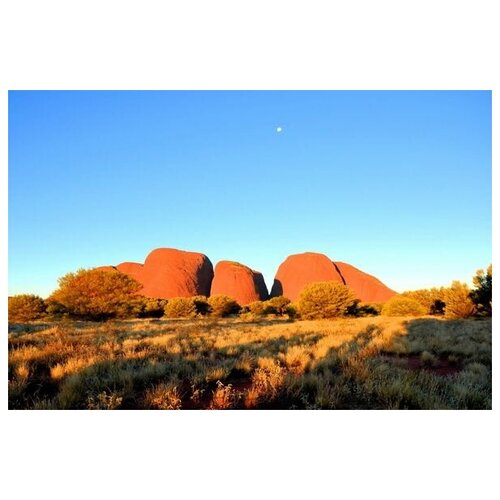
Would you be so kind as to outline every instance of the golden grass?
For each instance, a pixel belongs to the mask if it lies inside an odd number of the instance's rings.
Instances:
[[[91,409],[144,408],[166,409],[203,408],[221,409],[238,408],[491,408],[491,320],[451,320],[378,317],[307,321],[234,319],[136,320],[93,323],[78,322],[54,324],[13,325],[9,334],[9,408],[87,408]]]

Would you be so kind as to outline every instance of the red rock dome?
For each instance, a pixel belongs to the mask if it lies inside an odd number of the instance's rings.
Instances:
[[[186,297],[209,294],[213,275],[213,267],[208,257],[200,253],[191,252],[168,248],[154,249],[147,257],[142,270],[138,275],[143,285],[141,293],[148,297],[161,298]],[[137,268],[133,271],[137,273]]]
[[[279,266],[274,282],[271,293],[271,297],[282,295],[293,301],[297,299],[302,289],[307,285],[314,282],[331,281],[335,281],[343,283],[343,281],[333,262],[325,255],[317,253],[307,252],[306,253],[291,255]]]
[[[241,305],[245,305],[252,302],[260,300],[267,300],[268,296],[267,288],[264,281],[262,274],[253,270],[246,266],[237,262],[227,261],[220,261],[216,266],[210,294],[212,295],[223,294],[232,297]]]
[[[359,299],[364,302],[384,302],[386,301],[396,294],[396,293],[385,285],[379,280],[373,276],[366,273],[349,264],[341,262],[336,262],[334,263],[337,267],[346,284],[354,291]]]
[[[117,265],[116,269],[123,273],[128,275],[133,278],[141,284],[143,285],[143,271],[144,267],[143,264],[132,262],[124,262]]]

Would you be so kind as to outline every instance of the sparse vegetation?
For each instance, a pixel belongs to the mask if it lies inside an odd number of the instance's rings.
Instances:
[[[264,318],[247,322],[239,318],[221,318],[115,320],[102,323],[83,322],[11,324],[9,334],[9,408],[55,409],[59,408],[98,409],[154,408],[158,409],[227,408],[491,408],[491,319],[470,319],[450,320],[427,318],[394,318],[378,316],[374,317],[292,322],[284,318]]]

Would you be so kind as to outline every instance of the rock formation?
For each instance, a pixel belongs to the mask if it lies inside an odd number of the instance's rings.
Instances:
[[[200,253],[191,252],[168,248],[160,248],[152,251],[147,257],[144,264],[132,262],[124,262],[113,268],[130,276],[140,283],[144,287],[138,292],[146,297],[167,299],[174,297],[189,297],[199,295],[209,295],[213,274],[213,267],[208,257]],[[102,266],[102,268],[112,268],[111,266]]]
[[[396,293],[376,278],[348,264],[340,262],[332,262],[326,255],[308,252],[307,253],[290,255],[279,267],[270,296],[284,295],[293,301],[297,299],[302,289],[308,284],[321,281],[337,281],[350,287],[361,301],[368,302],[384,302]]]
[[[334,262],[345,282],[356,294],[359,299],[364,302],[384,302],[396,294],[396,293],[385,285],[379,280],[373,276],[366,273],[349,264],[341,262]]]
[[[333,262],[327,256],[318,253],[306,252],[306,253],[291,255],[279,266],[274,282],[271,293],[271,297],[283,295],[293,301],[297,299],[301,291],[306,285],[314,282],[329,281],[335,281],[343,283],[343,281]]]
[[[117,265],[116,269],[123,273],[128,275],[133,278],[141,284],[144,285],[143,278],[143,272],[144,268],[143,264],[132,262],[124,262]]]
[[[248,267],[237,262],[227,261],[221,261],[216,265],[210,295],[222,294],[227,295],[233,298],[241,305],[245,305],[252,302],[262,300],[267,300],[268,296],[268,292],[262,274],[253,270]]]
[[[242,305],[259,300],[267,300],[268,292],[262,274],[240,263],[228,261],[220,261],[215,268],[215,277],[212,264],[205,254],[168,248],[160,248],[152,251],[147,257],[144,264],[133,262],[124,262],[116,266],[101,266],[95,269],[114,270],[127,274],[143,285],[140,294],[153,298],[192,297],[190,296],[224,294],[233,298]],[[312,282],[335,281],[345,284],[353,290],[362,302],[384,302],[396,293],[376,278],[348,264],[341,262],[334,262],[325,255],[311,252],[291,255],[279,266],[271,292],[271,297],[283,295],[295,301],[304,287]]]

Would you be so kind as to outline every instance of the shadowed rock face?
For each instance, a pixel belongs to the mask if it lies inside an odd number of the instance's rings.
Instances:
[[[396,294],[396,293],[385,285],[379,280],[373,276],[362,271],[349,264],[341,262],[334,262],[346,283],[356,294],[359,299],[364,302],[384,302],[386,301]]]
[[[267,288],[264,281],[262,274],[253,270],[248,267],[236,262],[226,261],[221,261],[216,265],[210,295],[222,294],[227,295],[233,298],[241,305],[245,305],[258,300],[267,300],[268,296]]]
[[[297,299],[302,289],[307,285],[314,282],[331,281],[343,282],[342,278],[333,263],[327,256],[318,253],[306,252],[306,253],[291,255],[279,266],[274,282],[271,293],[271,297],[282,295],[293,301]]]

